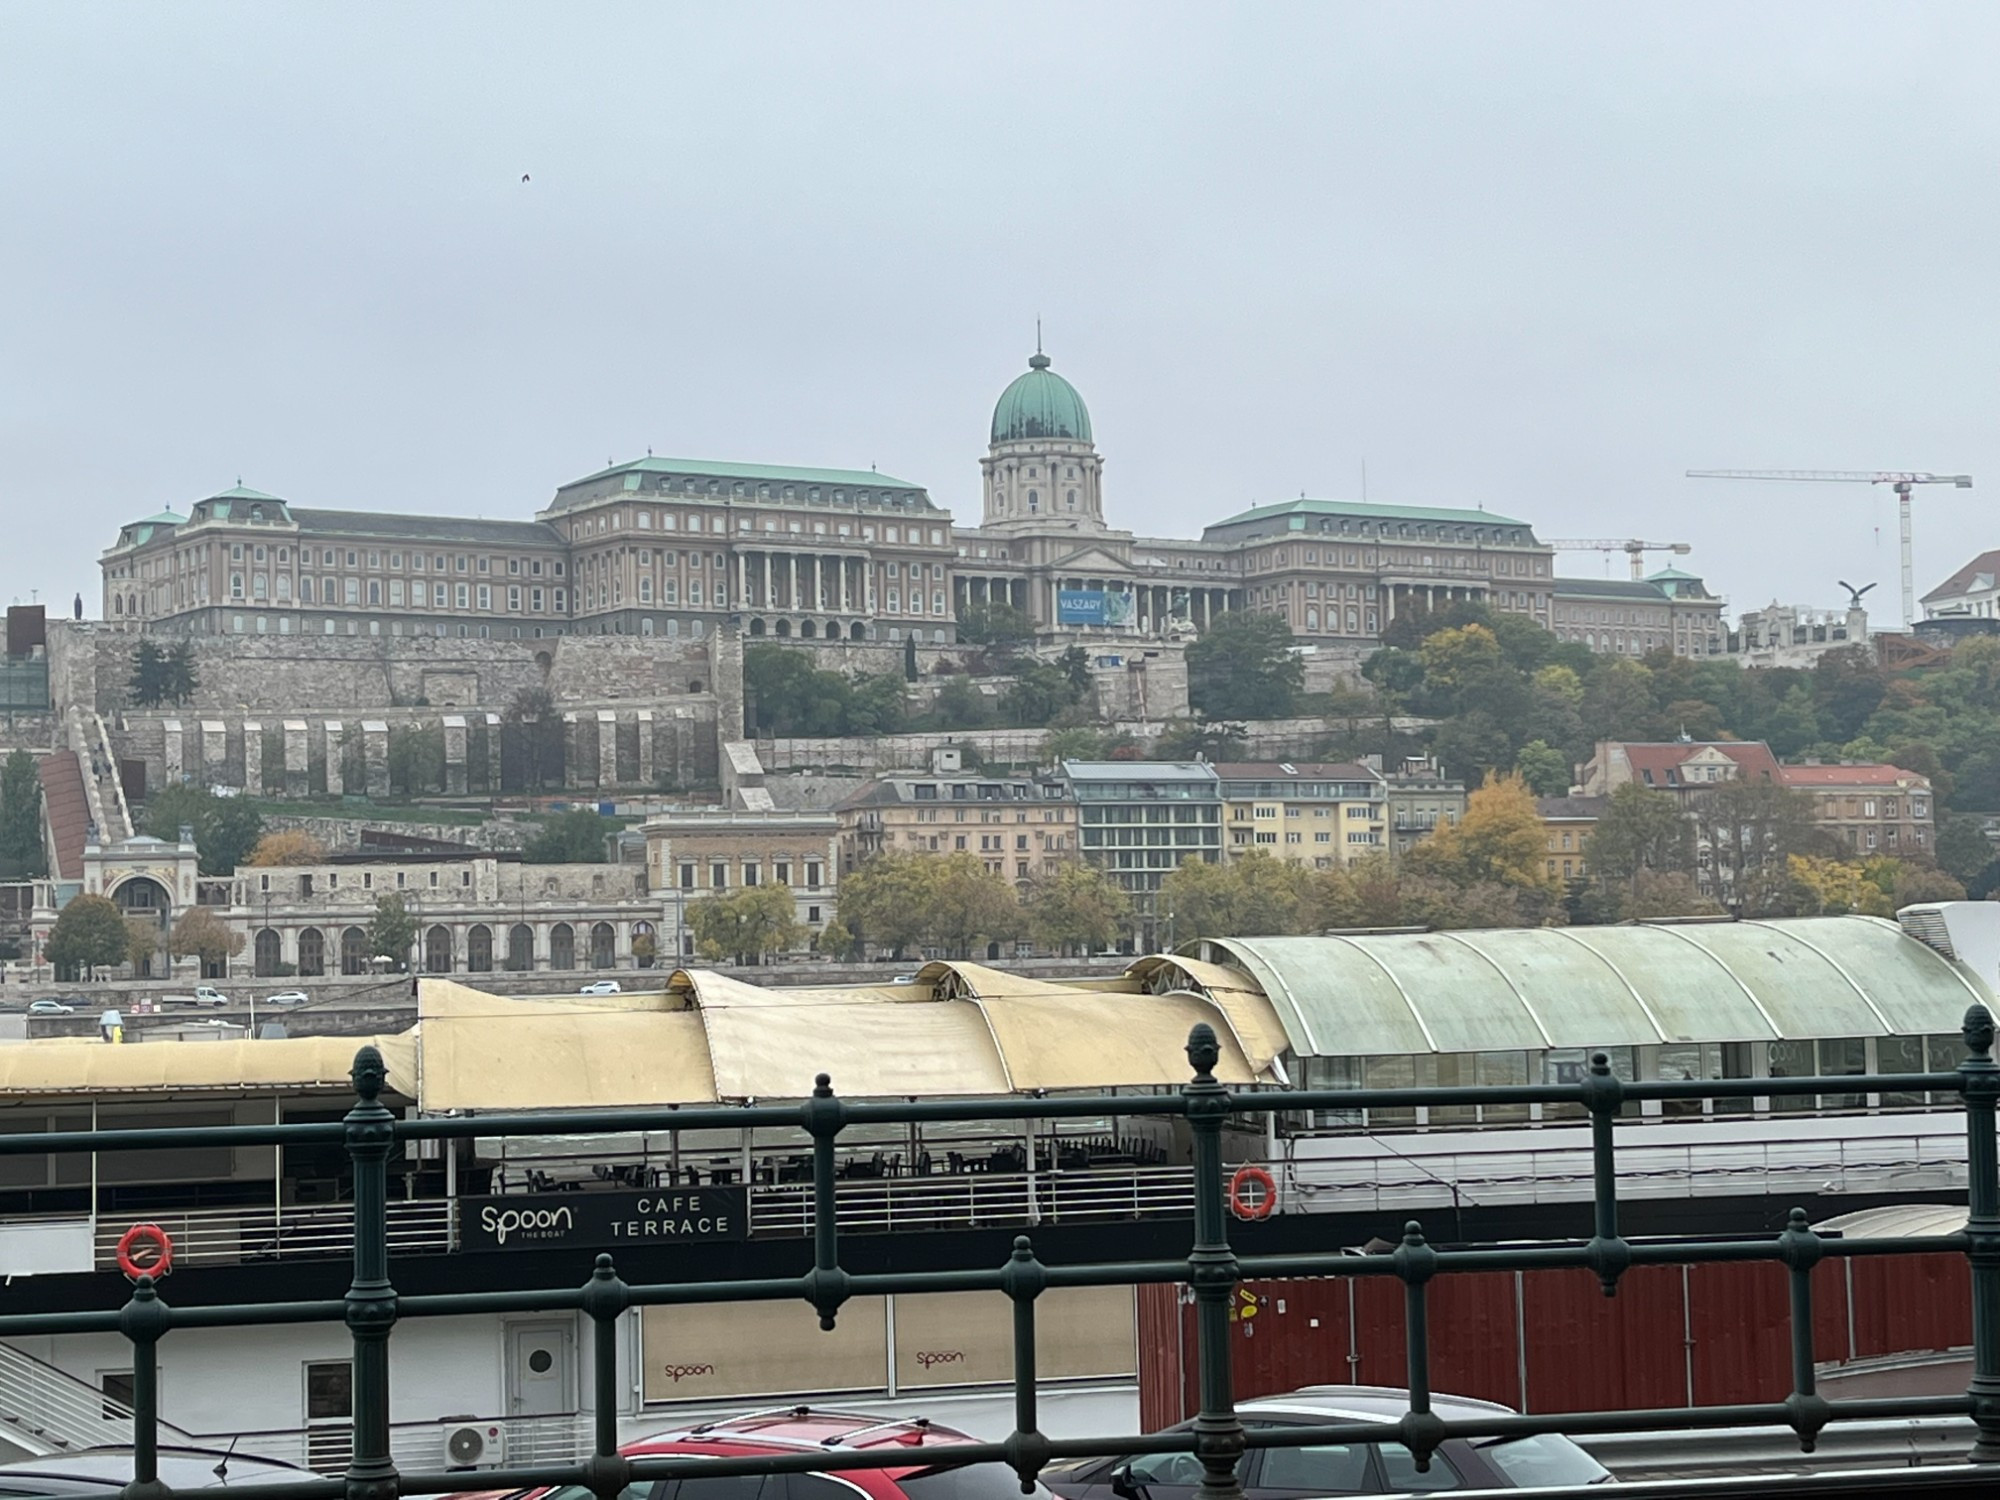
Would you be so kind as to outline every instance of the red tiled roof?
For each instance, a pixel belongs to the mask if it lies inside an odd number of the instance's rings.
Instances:
[[[1922,596],[1922,603],[1966,593],[1978,575],[1985,574],[2000,578],[2000,550],[1989,550],[1978,555],[1935,588]]]
[[[1642,784],[1660,788],[1687,784],[1678,773],[1678,768],[1698,753],[1711,749],[1719,751],[1737,764],[1743,780],[1777,780],[1782,771],[1765,742],[1675,742],[1625,743],[1621,746],[1637,780]]]
[[[1892,765],[1874,764],[1850,765],[1803,765],[1782,767],[1781,774],[1784,784],[1803,787],[1818,787],[1852,785],[1861,786],[1895,786],[1907,778],[1927,782],[1925,778]]]
[[[62,880],[81,880],[83,876],[83,854],[90,822],[89,808],[78,757],[73,751],[62,750],[43,757],[38,764],[47,820],[53,833],[55,878]]]

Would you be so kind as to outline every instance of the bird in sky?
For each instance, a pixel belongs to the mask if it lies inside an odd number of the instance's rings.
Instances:
[[[530,174],[523,173],[521,180],[524,184],[530,181]]]

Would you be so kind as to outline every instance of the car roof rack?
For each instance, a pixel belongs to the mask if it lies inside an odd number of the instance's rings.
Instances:
[[[920,1446],[922,1436],[928,1433],[932,1425],[931,1419],[924,1417],[885,1419],[847,1433],[820,1439],[822,1447],[835,1447],[849,1445],[859,1438],[904,1427],[913,1427],[918,1429]]]
[[[700,1435],[712,1432],[720,1428],[746,1422],[784,1416],[803,1418],[813,1414],[809,1406],[793,1404],[757,1409],[701,1423],[686,1430],[691,1435]]]

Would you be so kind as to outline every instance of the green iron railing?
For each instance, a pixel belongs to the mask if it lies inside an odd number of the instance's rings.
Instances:
[[[343,1299],[174,1307],[144,1275],[119,1310],[0,1316],[0,1338],[118,1331],[132,1343],[134,1476],[128,1500],[158,1500],[158,1342],[174,1330],[344,1321],[353,1343],[352,1458],[344,1477],[229,1486],[250,1500],[357,1500],[555,1485],[583,1485],[605,1500],[646,1479],[908,1467],[908,1450],[782,1452],[741,1458],[620,1457],[618,1323],[628,1308],[803,1298],[828,1330],[850,1297],[887,1293],[1002,1291],[1013,1302],[1014,1430],[1006,1440],[951,1447],[951,1463],[1007,1463],[1028,1488],[1051,1459],[1191,1451],[1204,1469],[1195,1500],[1237,1500],[1237,1463],[1247,1448],[1377,1440],[1407,1445],[1422,1468],[1447,1439],[1790,1426],[1807,1454],[1829,1422],[1970,1415],[1977,1435],[1966,1463],[1875,1476],[1772,1476],[1699,1486],[1703,1495],[2000,1494],[2000,1423],[2000,1154],[1995,1151],[2000,1085],[1991,1013],[1977,1004],[1965,1016],[1966,1057],[1954,1073],[1863,1077],[1621,1082],[1600,1053],[1579,1085],[1232,1093],[1212,1076],[1219,1049],[1212,1029],[1196,1025],[1186,1046],[1194,1077],[1175,1095],[906,1102],[843,1101],[823,1074],[803,1104],[630,1109],[573,1114],[398,1119],[379,1101],[386,1077],[380,1053],[364,1046],[351,1073],[358,1098],[343,1122],[0,1136],[0,1155],[340,1142],[354,1169],[352,1284]],[[482,1136],[800,1126],[813,1141],[814,1266],[800,1277],[630,1285],[603,1254],[580,1287],[399,1297],[391,1280],[386,1221],[388,1160],[396,1141]],[[1221,1130],[1231,1113],[1409,1104],[1582,1103],[1594,1140],[1594,1235],[1584,1244],[1434,1249],[1413,1221],[1393,1252],[1355,1256],[1338,1250],[1238,1258],[1229,1245]],[[1102,1115],[1184,1117],[1192,1137],[1195,1201],[1192,1247],[1184,1260],[1047,1265],[1023,1235],[999,1266],[858,1275],[841,1268],[835,1216],[835,1142],[849,1124],[959,1122]],[[1582,1266],[1612,1295],[1631,1266],[1776,1261],[1789,1272],[1793,1390],[1782,1402],[1443,1420],[1431,1410],[1428,1287],[1439,1275]],[[1619,1234],[1615,1123],[1627,1099],[1681,1100],[1857,1091],[1958,1093],[1965,1109],[1969,1177],[1968,1224],[1962,1233],[1914,1238],[1819,1238],[1799,1210],[1775,1238],[1634,1245]],[[462,1472],[399,1472],[390,1458],[390,1338],[401,1319],[488,1313],[581,1311],[593,1324],[594,1452],[580,1463]],[[1377,1276],[1405,1285],[1409,1410],[1399,1421],[1246,1429],[1236,1413],[1231,1374],[1230,1302],[1244,1277]],[[1035,1373],[1036,1299],[1047,1288],[1188,1283],[1195,1301],[1200,1409],[1190,1431],[1052,1441],[1039,1430]],[[1824,1258],[1962,1252],[1970,1265],[1974,1374],[1964,1395],[1830,1401],[1815,1390],[1811,1271]],[[1634,1485],[1624,1495],[1688,1493],[1689,1486]]]

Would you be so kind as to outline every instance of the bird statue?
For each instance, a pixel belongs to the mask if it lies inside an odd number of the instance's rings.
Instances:
[[[1838,586],[1848,591],[1850,595],[1850,609],[1861,609],[1863,596],[1879,585],[1873,583],[1857,588],[1843,580],[1837,580]]]

